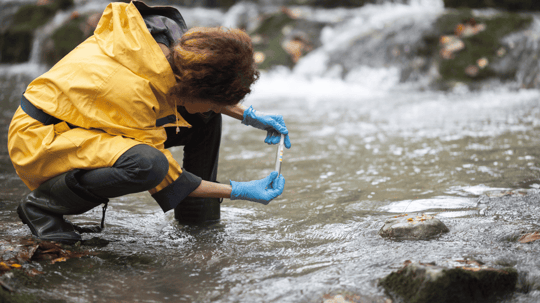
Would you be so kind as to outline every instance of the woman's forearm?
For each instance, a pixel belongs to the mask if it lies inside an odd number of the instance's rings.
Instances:
[[[231,117],[239,120],[243,120],[243,118],[244,112],[247,107],[241,104],[236,104],[238,105],[232,105],[223,107],[221,111],[221,113]]]
[[[202,180],[201,184],[194,191],[189,194],[190,197],[213,198],[230,198],[231,196],[232,187],[229,185]]]

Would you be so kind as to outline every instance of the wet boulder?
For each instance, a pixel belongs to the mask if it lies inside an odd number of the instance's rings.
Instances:
[[[429,239],[444,233],[449,232],[449,230],[444,223],[432,216],[426,215],[425,214],[421,216],[412,216],[404,215],[398,216],[386,221],[384,226],[379,231],[379,235],[384,238],[388,238],[398,240],[424,240]]]
[[[530,27],[532,23],[532,17],[521,14],[502,11],[496,11],[490,15],[475,15],[473,11],[469,9],[461,10],[446,10],[435,22],[432,28],[424,34],[422,46],[418,52],[432,59],[437,67],[439,76],[434,83],[437,88],[453,88],[456,83],[466,83],[470,88],[481,87],[482,83],[490,79],[499,79],[503,81],[511,81],[515,79],[518,66],[522,56],[516,59],[511,53],[511,46],[504,42],[504,38],[512,33],[521,31]]]
[[[380,280],[379,285],[383,287],[388,295],[398,300],[398,298],[408,303],[423,302],[451,303],[460,302],[490,302],[510,293],[515,290],[518,277],[517,271],[512,268],[496,269],[492,268],[464,267],[448,268],[437,266],[431,264],[415,263],[408,261],[402,268]]]

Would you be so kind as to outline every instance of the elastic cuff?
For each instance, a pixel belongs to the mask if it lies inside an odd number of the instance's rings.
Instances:
[[[230,199],[231,200],[238,200],[242,198],[240,197],[239,197],[236,190],[238,185],[239,185],[239,182],[237,182],[230,180],[230,184],[232,188]]]
[[[250,107],[244,110],[243,118],[241,122],[242,124],[250,126],[252,121],[253,120],[251,116],[251,112],[255,111],[251,105]]]
[[[185,198],[192,192],[201,184],[202,180],[201,178],[195,175],[184,170],[180,176],[172,183],[160,191],[152,195],[164,212],[166,212],[174,208]]]

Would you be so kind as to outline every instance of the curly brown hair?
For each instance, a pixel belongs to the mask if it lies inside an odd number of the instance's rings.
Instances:
[[[177,82],[170,92],[173,97],[182,98],[182,97],[206,99],[221,105],[236,105],[251,91],[250,86],[260,77],[253,56],[253,49],[251,38],[244,31],[237,29],[226,29],[222,27],[200,27],[191,29],[184,34],[173,47],[172,60]]]

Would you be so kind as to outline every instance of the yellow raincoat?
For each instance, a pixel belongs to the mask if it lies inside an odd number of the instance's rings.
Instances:
[[[65,122],[52,125],[45,125],[29,116],[19,107],[11,123],[8,136],[8,146],[10,157],[19,176],[32,191],[51,177],[76,169],[93,169],[112,166],[125,151],[138,144],[146,144],[163,151],[169,162],[169,171],[165,179],[150,193],[155,194],[174,182],[182,173],[181,167],[164,146],[166,135],[164,127],[156,127],[156,120],[171,115],[177,115],[179,126],[191,127],[175,110],[175,104],[165,97],[175,83],[173,72],[164,54],[148,30],[142,17],[133,3],[111,3],[106,8],[93,35],[67,55],[50,70],[30,83],[24,95],[34,106]],[[68,123],[77,127],[70,128]]]

